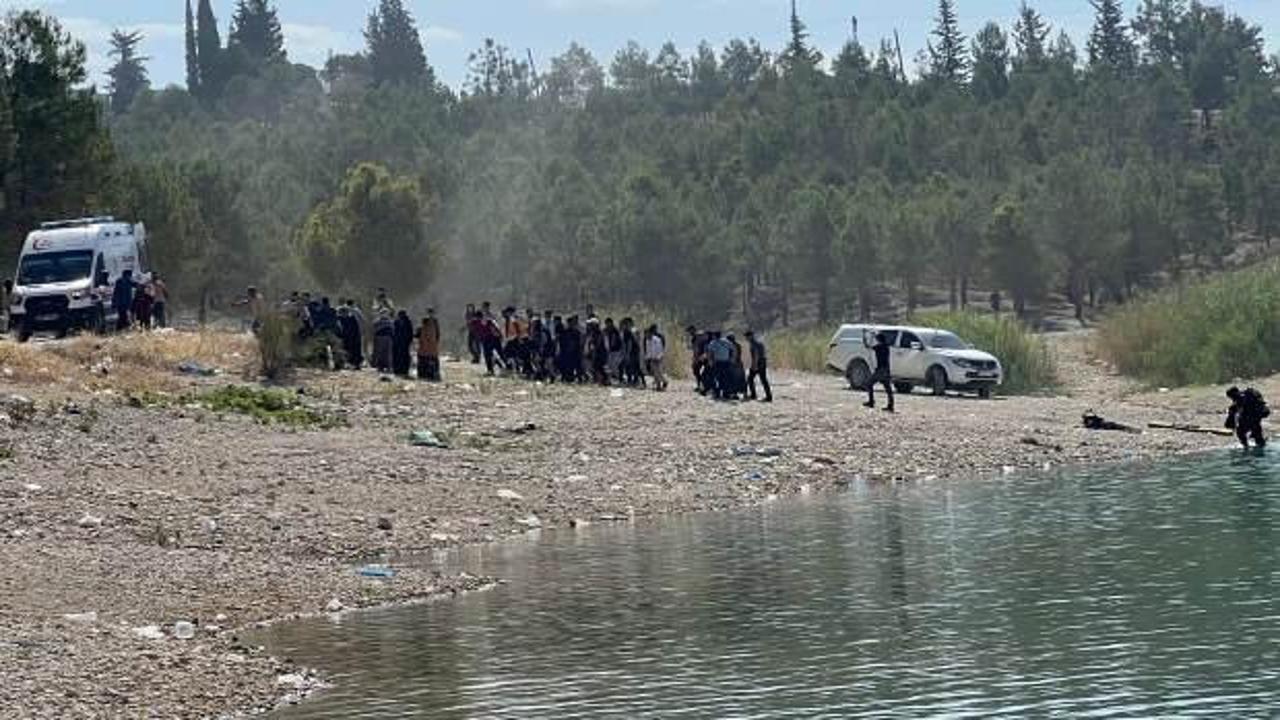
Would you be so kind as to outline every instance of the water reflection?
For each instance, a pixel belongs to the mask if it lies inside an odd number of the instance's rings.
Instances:
[[[1224,454],[1200,461],[1066,475],[918,485],[863,485],[844,496],[777,504],[751,512],[680,519],[642,527],[593,527],[578,533],[548,533],[538,542],[477,549],[468,561],[511,582],[497,591],[423,607],[280,626],[268,639],[274,650],[333,671],[338,686],[312,703],[279,712],[279,718],[813,718],[1025,715],[1231,717],[1266,715],[1280,705],[1280,606],[1273,596],[1280,569],[1275,550],[1277,467],[1268,459]]]

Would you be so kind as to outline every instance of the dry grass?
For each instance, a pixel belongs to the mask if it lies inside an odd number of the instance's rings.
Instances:
[[[181,386],[184,378],[177,369],[182,362],[191,361],[234,375],[251,374],[256,366],[257,352],[251,336],[213,331],[189,332],[166,331],[150,333],[132,333],[107,337],[82,336],[63,341],[19,344],[8,339],[0,339],[0,380],[23,384],[57,385],[128,392],[149,391],[169,391]]]

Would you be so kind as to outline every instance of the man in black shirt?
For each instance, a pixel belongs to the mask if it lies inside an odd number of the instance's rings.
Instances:
[[[756,379],[760,380],[764,394],[763,402],[771,403],[773,399],[770,383],[768,377],[768,365],[765,344],[756,338],[754,332],[749,330],[744,334],[748,341],[751,360],[747,381],[749,396],[752,400],[757,400]]]
[[[873,349],[875,355],[876,365],[874,372],[867,385],[868,400],[864,405],[869,408],[876,408],[875,393],[875,387],[877,383],[881,384],[888,397],[888,404],[884,410],[891,413],[895,411],[895,404],[890,365],[890,348],[886,335],[878,332],[875,337],[876,342]]]

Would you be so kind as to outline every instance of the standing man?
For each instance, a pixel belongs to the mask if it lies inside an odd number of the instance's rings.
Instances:
[[[133,306],[134,294],[136,289],[132,274],[132,270],[126,269],[118,280],[116,281],[112,296],[112,308],[117,314],[116,332],[123,332],[129,329],[131,325],[130,314]]]
[[[1256,447],[1260,449],[1267,446],[1261,422],[1270,415],[1270,410],[1260,392],[1252,388],[1242,391],[1234,386],[1227,391],[1226,395],[1232,402],[1226,423],[1227,428],[1234,429],[1239,440],[1247,451],[1250,447],[1249,440],[1253,440]]]
[[[880,383],[888,397],[888,403],[884,412],[895,413],[894,391],[893,393],[890,362],[891,350],[887,340],[887,336],[882,332],[878,332],[875,337],[876,342],[873,349],[875,355],[876,365],[874,372],[867,385],[868,400],[864,405],[869,408],[876,408],[875,393],[875,384]]]
[[[471,356],[471,364],[478,365],[480,361],[482,350],[480,339],[474,331],[473,320],[476,313],[476,306],[473,304],[468,304],[465,309],[464,324],[464,328],[467,338],[467,346]]]
[[[762,402],[771,403],[773,399],[770,383],[768,378],[766,349],[764,344],[756,337],[753,331],[749,330],[744,334],[749,344],[750,360],[750,368],[748,376],[749,399],[757,400],[756,379],[759,378],[765,395]]]
[[[5,279],[0,287],[0,318],[3,318],[4,322],[0,327],[0,331],[7,332],[8,330],[10,305],[13,288],[13,281],[10,279]]]
[[[152,306],[152,320],[155,328],[167,328],[167,307],[169,296],[167,286],[158,273],[153,273],[151,283],[153,297]]]
[[[707,344],[706,351],[711,363],[709,387],[715,399],[722,400],[730,399],[732,382],[734,346],[718,332],[711,332],[711,341]]]
[[[418,375],[419,379],[435,382],[440,381],[440,364],[439,360],[440,346],[440,327],[433,308],[429,308],[418,332]]]
[[[660,332],[655,323],[645,331],[644,350],[647,374],[654,379],[654,390],[661,392],[667,390],[667,382],[664,371],[664,364],[666,348],[664,336]]]

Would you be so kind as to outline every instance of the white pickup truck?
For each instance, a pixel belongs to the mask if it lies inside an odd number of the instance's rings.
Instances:
[[[891,369],[894,386],[899,392],[908,393],[916,386],[926,386],[936,395],[944,395],[948,389],[974,392],[986,399],[1003,381],[1003,369],[998,359],[990,354],[975,349],[952,332],[933,328],[881,325],[844,325],[836,332],[829,345],[828,366],[844,374],[853,389],[864,389],[871,379],[875,364],[873,347],[877,333],[884,333],[891,348]]]

